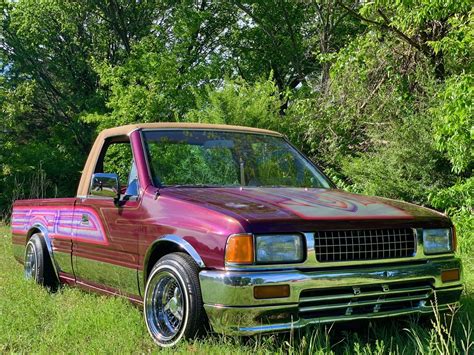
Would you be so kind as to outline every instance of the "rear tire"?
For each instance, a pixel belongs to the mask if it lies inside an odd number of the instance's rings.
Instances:
[[[53,290],[57,289],[59,283],[55,274],[51,259],[44,238],[41,233],[36,233],[31,237],[26,245],[25,255],[24,272],[26,279],[32,279],[37,283],[43,286],[48,287]]]
[[[145,290],[144,301],[144,316],[148,331],[156,344],[162,347],[168,347],[173,346],[181,340],[194,338],[203,328],[206,322],[206,318],[203,306],[199,280],[198,276],[199,268],[191,257],[184,253],[172,253],[161,258],[154,266],[148,278]]]

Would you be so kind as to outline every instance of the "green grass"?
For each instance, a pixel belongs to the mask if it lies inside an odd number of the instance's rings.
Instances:
[[[443,330],[441,321],[434,325],[419,326],[412,321],[405,319],[394,321],[380,321],[373,323],[361,323],[347,327],[311,328],[296,334],[274,335],[248,338],[226,337],[210,334],[206,338],[180,344],[177,348],[161,350],[154,346],[144,325],[141,310],[122,299],[86,293],[74,288],[65,287],[55,294],[51,294],[35,284],[24,280],[21,266],[11,256],[11,239],[8,227],[0,227],[0,353],[8,352],[71,353],[143,353],[148,352],[218,354],[236,353],[269,354],[278,353],[304,354],[325,353],[366,354],[464,353],[470,344],[470,353],[474,353],[472,332],[469,318],[474,321],[474,264],[472,256],[467,255],[463,258],[467,293],[463,296],[462,307],[455,314],[451,331]]]

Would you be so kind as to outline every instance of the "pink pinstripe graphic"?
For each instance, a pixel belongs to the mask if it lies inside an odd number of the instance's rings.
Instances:
[[[42,225],[48,232],[48,236],[53,239],[70,239],[95,244],[108,244],[105,231],[98,214],[94,209],[87,207],[74,208],[69,206],[51,206],[35,207],[33,208],[20,206],[14,208],[11,226],[14,234],[26,234],[31,227],[36,224]]]

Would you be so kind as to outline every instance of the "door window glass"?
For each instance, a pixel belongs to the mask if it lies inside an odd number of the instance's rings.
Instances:
[[[118,142],[116,143],[112,143],[105,147],[106,150],[103,156],[102,164],[97,164],[102,166],[102,169],[96,169],[96,173],[100,172],[107,173],[116,173],[119,177],[121,189],[121,195],[126,196],[137,196],[139,191],[138,176],[135,162],[134,162],[130,142]]]

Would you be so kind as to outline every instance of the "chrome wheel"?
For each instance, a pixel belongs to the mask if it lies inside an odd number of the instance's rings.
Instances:
[[[156,262],[147,278],[144,296],[144,317],[147,328],[154,342],[161,347],[172,347],[183,339],[193,339],[206,326],[206,317],[203,306],[199,280],[199,268],[190,255],[180,252],[176,252],[164,256]]]
[[[27,245],[25,255],[25,263],[24,267],[25,277],[28,279],[36,279],[38,263],[37,262],[37,256],[36,249],[33,243],[29,242]]]
[[[145,307],[146,317],[149,329],[155,338],[162,344],[170,342],[178,335],[183,328],[183,322],[186,309],[184,299],[183,289],[177,277],[171,272],[167,270],[158,270],[152,275],[147,287],[145,295]]]

